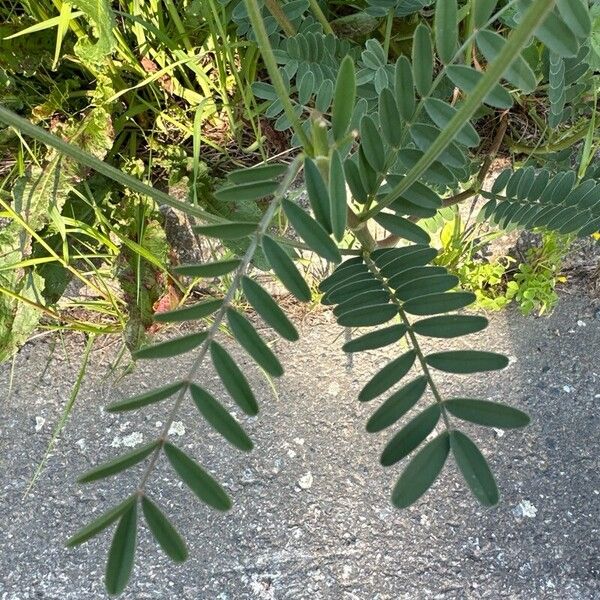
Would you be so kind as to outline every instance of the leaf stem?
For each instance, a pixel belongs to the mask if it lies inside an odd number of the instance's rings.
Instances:
[[[317,0],[309,0],[310,9],[311,9],[315,16],[315,17],[322,26],[325,34],[330,34],[335,35],[334,31],[325,15],[322,10]]]

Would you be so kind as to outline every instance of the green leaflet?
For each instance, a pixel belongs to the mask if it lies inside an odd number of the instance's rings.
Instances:
[[[193,227],[193,230],[200,235],[210,237],[214,237],[223,240],[234,240],[249,236],[255,233],[258,224],[253,222],[229,222],[216,225],[205,225]]]
[[[395,294],[398,299],[406,301],[416,298],[421,297],[425,294],[447,291],[457,286],[459,282],[458,276],[447,274],[437,274],[430,276],[418,278],[397,288]]]
[[[491,370],[497,370],[505,368],[509,362],[506,356],[493,352],[465,350],[463,351],[453,351],[441,352],[430,354],[426,357],[427,364],[439,370],[451,373],[466,374]]]
[[[287,199],[282,200],[282,206],[288,219],[298,234],[306,243],[311,249],[324,258],[332,262],[337,263],[341,262],[341,255],[337,246],[322,226],[309,215],[300,207]]]
[[[591,32],[591,20],[589,11],[586,0],[585,3],[581,0],[556,0],[556,5],[561,16],[571,31],[579,38],[588,38]]]
[[[274,377],[280,377],[283,373],[283,368],[275,355],[262,339],[248,320],[230,307],[227,312],[228,322],[235,338],[261,368]]]
[[[399,272],[388,280],[388,285],[394,289],[403,287],[412,282],[422,278],[437,275],[444,275],[448,273],[446,267],[436,266],[420,266],[410,267]]]
[[[349,300],[366,291],[381,291],[383,288],[382,283],[369,274],[358,274],[346,282],[336,287],[325,295],[322,300],[322,304],[328,305],[333,304],[340,304]]]
[[[332,231],[335,238],[340,242],[343,238],[346,226],[347,214],[347,198],[344,169],[340,154],[337,150],[334,150],[330,158],[329,177],[329,189],[330,211]]]
[[[448,433],[444,432],[430,442],[421,450],[417,454],[408,465],[398,480],[392,492],[392,503],[399,508],[406,508],[420,498],[431,486],[443,468],[449,452],[450,446]]]
[[[221,307],[223,303],[222,299],[215,299],[197,303],[193,305],[169,311],[154,314],[154,320],[158,322],[181,322],[191,320],[201,319],[212,314]]]
[[[188,381],[180,381],[175,383],[160,387],[145,393],[113,403],[106,407],[107,412],[118,412],[138,409],[144,406],[158,402],[170,397],[183,387],[187,387]]]
[[[332,110],[332,125],[333,137],[336,142],[342,140],[348,131],[350,124],[353,112],[356,95],[356,84],[354,64],[351,56],[346,56],[342,61],[336,81]]]
[[[359,168],[356,162],[350,158],[347,158],[344,162],[344,174],[353,199],[362,204],[367,203],[369,194],[362,182]]]
[[[275,192],[279,185],[276,181],[269,180],[267,181],[254,181],[246,183],[223,187],[214,192],[214,197],[223,202],[255,201],[271,195]]]
[[[441,415],[441,409],[439,404],[435,403],[421,412],[399,431],[388,443],[382,453],[380,461],[383,466],[390,466],[401,460],[419,446],[434,429]]]
[[[157,440],[135,449],[112,460],[104,463],[95,468],[88,471],[78,479],[78,483],[87,483],[116,474],[142,461],[154,451],[158,447],[159,441]]]
[[[266,181],[271,180],[282,175],[287,171],[288,165],[286,164],[264,164],[249,168],[238,169],[227,173],[227,179],[233,183],[239,185]]]
[[[436,4],[434,22],[435,41],[438,55],[443,64],[450,64],[456,50],[458,38],[458,9],[456,0],[445,0]]]
[[[134,353],[134,359],[152,359],[167,358],[185,353],[199,346],[207,338],[207,332],[201,332],[186,335],[175,339],[169,340],[152,345],[144,347]]]
[[[290,341],[295,341],[299,339],[298,333],[295,327],[289,320],[283,311],[269,293],[256,282],[245,275],[242,279],[242,286],[245,296],[253,307],[262,318],[267,323],[280,335],[284,338]]]
[[[449,292],[447,293],[437,293],[421,296],[410,300],[404,303],[403,308],[406,312],[415,315],[430,315],[448,312],[462,308],[471,304],[476,300],[475,295],[470,292]]]
[[[447,126],[454,115],[457,111],[457,109],[444,101],[436,98],[427,98],[424,102],[424,106],[425,110],[434,123],[441,129]],[[456,135],[455,141],[460,144],[470,147],[477,147],[480,142],[480,138],[474,127],[468,121]]]
[[[170,463],[183,482],[191,489],[197,497],[208,505],[213,507],[221,511],[226,511],[230,509],[232,505],[228,496],[221,486],[193,460],[181,450],[169,442],[165,442],[164,451]]]
[[[367,423],[366,428],[368,432],[372,433],[380,431],[388,427],[393,424],[415,405],[422,396],[427,386],[427,377],[423,376],[419,376],[411,382],[404,386],[389,397],[371,417]]]
[[[185,276],[198,277],[219,277],[235,270],[239,266],[241,261],[238,259],[233,259],[229,260],[226,260],[196,264],[187,264],[178,266],[173,268],[174,272]]]
[[[460,398],[456,398],[445,401],[444,405],[451,414],[458,418],[472,422],[480,425],[505,429],[525,427],[530,423],[530,417],[525,413],[515,408],[499,403],[488,401],[474,399]]]
[[[415,100],[413,74],[412,67],[407,57],[401,54],[396,63],[395,70],[395,92],[398,109],[402,118],[406,121],[411,121],[415,108]]]
[[[356,258],[345,261],[335,269],[333,273],[322,281],[319,285],[319,291],[326,293],[332,290],[336,287],[344,283],[348,278],[360,273],[369,275],[369,271],[367,267],[363,262],[361,257],[356,257]]]
[[[384,88],[381,92],[379,98],[379,119],[383,135],[391,146],[395,148],[399,147],[402,141],[403,125],[399,110],[393,92],[388,88]]]
[[[391,278],[412,267],[425,265],[437,256],[437,250],[433,248],[424,247],[426,248],[407,248],[408,252],[397,256],[381,267],[381,273],[387,278]]]
[[[431,241],[429,234],[423,229],[416,224],[400,216],[388,213],[382,211],[374,217],[379,224],[391,233],[413,242],[427,244]]]
[[[381,134],[377,128],[373,119],[366,115],[362,117],[360,125],[360,143],[367,161],[372,168],[377,173],[383,173],[386,165],[386,158],[385,149],[382,140]]]
[[[298,300],[306,302],[311,299],[311,292],[306,282],[295,266],[293,261],[277,242],[270,237],[265,235],[262,239],[262,246],[266,257],[273,270],[283,284]]]
[[[258,413],[258,405],[254,394],[247,380],[229,353],[217,342],[213,341],[210,346],[211,356],[215,369],[225,387],[233,399],[246,414],[253,416]]]
[[[388,321],[398,314],[398,309],[395,305],[389,304],[379,304],[355,309],[340,315],[337,319],[338,325],[349,327],[365,327],[379,325]]]
[[[77,531],[66,543],[69,548],[80,544],[95,536],[105,529],[115,521],[137,501],[137,495],[134,494],[115,507],[108,510],[86,526]]]
[[[477,499],[485,506],[492,506],[498,503],[499,495],[496,483],[485,458],[475,444],[468,436],[457,430],[450,431],[450,445],[457,464],[463,476],[469,487]]]
[[[333,310],[334,316],[338,317],[344,313],[360,308],[365,308],[387,304],[390,300],[388,291],[382,289],[376,289],[358,293],[339,304]]]
[[[513,62],[504,74],[505,79],[526,93],[530,93],[536,88],[537,82],[534,72],[522,56],[518,56]],[[483,30],[478,32],[476,38],[478,47],[488,62],[493,62],[506,43],[505,39],[500,35],[495,32],[488,30]]]
[[[115,531],[108,555],[105,578],[105,584],[107,592],[111,595],[118,595],[124,590],[130,577],[133,565],[136,546],[137,530],[137,503],[133,502],[122,515]]]
[[[484,317],[480,316],[462,315],[442,315],[421,320],[413,323],[412,328],[415,333],[429,337],[446,338],[458,337],[483,330],[488,326],[488,320]]]
[[[405,334],[408,328],[403,324],[397,324],[368,333],[344,344],[342,348],[344,352],[350,353],[379,348],[392,344],[400,340]]]
[[[183,562],[187,559],[188,553],[185,543],[177,531],[155,503],[145,496],[141,499],[143,513],[147,524],[155,539],[166,554],[175,562],[179,563]]]
[[[479,29],[485,26],[487,22],[490,18],[493,13],[497,3],[497,0],[477,0],[473,5],[472,10],[474,10],[474,25]]]
[[[210,425],[235,447],[243,451],[250,451],[253,447],[253,443],[239,424],[219,402],[210,394],[205,390],[193,383],[190,387],[191,396],[199,411]]]
[[[433,51],[431,37],[429,29],[425,24],[421,23],[417,26],[414,32],[412,52],[412,67],[415,87],[422,98],[426,97],[431,87],[433,71]]]
[[[364,402],[369,401],[388,390],[406,375],[414,363],[416,356],[416,352],[412,349],[399,357],[391,361],[372,377],[368,383],[363,387],[358,397],[359,401]]]
[[[446,75],[455,85],[469,95],[485,74],[465,65],[450,65],[446,67]],[[489,105],[496,108],[505,109],[511,108],[513,104],[512,97],[502,86],[498,84],[492,90],[485,98],[484,102]]]
[[[410,134],[417,147],[424,152],[435,142],[439,134],[439,129],[432,125],[421,123],[416,123],[410,129]],[[460,169],[466,166],[468,160],[462,149],[452,141],[440,154],[437,160],[447,166]]]
[[[307,192],[310,204],[316,220],[328,233],[332,233],[329,193],[325,182],[318,168],[312,160],[307,157],[304,163],[304,173]]]

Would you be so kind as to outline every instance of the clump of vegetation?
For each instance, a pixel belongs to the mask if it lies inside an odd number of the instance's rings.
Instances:
[[[463,422],[506,429],[526,426],[530,417],[515,407],[483,400],[443,397],[438,382],[443,373],[461,374],[503,369],[509,359],[493,351],[455,350],[425,353],[421,338],[459,338],[485,329],[486,317],[457,311],[475,304],[495,309],[516,300],[524,312],[550,311],[565,238],[588,237],[600,229],[600,186],[593,158],[597,151],[598,11],[585,0],[458,1],[454,0],[364,0],[351,4],[313,0],[218,0],[152,3],[27,0],[4,8],[0,47],[0,122],[4,123],[0,202],[4,227],[0,240],[0,323],[6,359],[27,339],[35,326],[95,334],[121,333],[135,360],[153,360],[194,352],[195,359],[184,378],[107,406],[109,412],[140,410],[151,404],[167,406],[163,430],[154,441],[90,470],[79,481],[91,483],[141,464],[145,465],[129,496],[75,534],[67,543],[79,545],[117,523],[108,558],[105,587],[113,595],[124,590],[134,563],[139,508],[160,547],[175,561],[186,560],[186,544],[150,497],[155,465],[162,456],[200,501],[217,510],[228,511],[232,501],[214,477],[169,439],[169,429],[183,403],[191,400],[202,415],[233,447],[249,452],[253,443],[225,404],[204,389],[201,379],[206,361],[211,361],[231,399],[246,415],[257,415],[258,401],[239,365],[215,337],[225,325],[236,341],[271,378],[284,374],[280,360],[239,308],[242,298],[277,335],[294,342],[300,334],[277,302],[254,278],[254,269],[270,269],[298,302],[309,302],[314,294],[295,264],[298,250],[311,251],[336,267],[317,287],[341,327],[370,329],[344,346],[348,354],[388,346],[392,360],[363,385],[358,400],[369,403],[389,392],[365,425],[370,434],[395,428],[379,460],[386,468],[407,459],[390,497],[396,508],[411,506],[430,488],[451,454],[474,497],[487,507],[499,501],[497,484],[481,451],[461,428]],[[442,254],[434,246],[425,220],[444,221],[453,207],[480,197],[486,201],[476,217],[496,231],[533,230],[542,232],[544,242],[519,265],[506,258],[489,265],[478,255],[482,243],[454,217],[453,229],[442,228]],[[180,210],[195,236],[209,251],[198,261],[180,265],[166,234],[159,206]],[[148,340],[148,331],[188,321],[199,321],[200,329],[170,339]],[[490,190],[483,187],[496,155],[509,159],[511,167],[496,177]],[[71,300],[64,292],[74,280],[94,291],[93,300]],[[287,194],[302,170],[309,203],[307,208]],[[195,281],[201,282],[205,294],[188,304]]]

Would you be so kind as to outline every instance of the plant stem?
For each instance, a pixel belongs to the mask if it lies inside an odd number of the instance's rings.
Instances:
[[[277,0],[265,0],[265,4],[267,8],[271,14],[276,20],[285,33],[289,37],[294,35],[297,33],[293,25],[289,20],[279,4]]]
[[[419,179],[440,154],[450,143],[458,132],[475,113],[486,97],[527,43],[536,27],[541,23],[554,4],[554,0],[535,0],[496,58],[489,66],[485,73],[473,90],[466,98],[460,108],[417,163],[406,175],[400,183],[396,186],[374,207],[360,217],[364,220],[371,218],[394,201],[414,183]]]
[[[395,9],[392,7],[389,11],[387,16],[385,33],[384,42],[384,53],[387,59],[389,56],[389,50],[390,46],[393,23],[395,13]]]
[[[290,165],[285,176],[263,216],[246,252],[243,257],[230,286],[225,296],[221,307],[215,316],[206,338],[202,344],[196,357],[185,378],[187,385],[181,388],[163,426],[159,437],[160,443],[152,454],[149,462],[141,477],[137,491],[137,495],[143,495],[146,484],[156,464],[163,446],[169,435],[169,431],[185,398],[189,386],[194,379],[205,358],[211,343],[223,322],[240,284],[242,278],[245,274],[260,242],[270,223],[280,202],[295,178],[302,164],[303,156],[299,154]]]
[[[244,0],[257,42],[272,84],[284,109],[285,114],[290,122],[295,133],[304,147],[307,154],[312,155],[312,146],[306,134],[302,128],[299,118],[296,114],[289,97],[289,92],[286,87],[281,76],[273,51],[260,11],[257,0]]]
[[[309,6],[315,17],[322,26],[325,34],[330,34],[335,35],[335,34],[329,22],[318,3],[318,0],[309,0]]]

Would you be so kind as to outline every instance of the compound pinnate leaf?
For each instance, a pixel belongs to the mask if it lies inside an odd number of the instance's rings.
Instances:
[[[277,242],[268,236],[264,236],[262,240],[263,249],[269,263],[285,287],[299,300],[307,302],[311,297],[310,289],[296,267],[293,261]]]
[[[242,279],[242,288],[247,299],[260,316],[278,333],[284,338],[290,341],[295,341],[299,339],[298,333],[295,327],[289,320],[283,311],[271,296],[261,285],[245,275]]]
[[[339,141],[346,135],[351,122],[356,95],[356,80],[354,64],[351,56],[346,56],[341,63],[336,82],[332,110],[332,128],[334,140]]]
[[[420,498],[432,485],[443,468],[450,449],[449,434],[444,432],[430,442],[418,452],[408,465],[398,480],[392,492],[392,503],[399,508],[406,508]]]
[[[430,354],[426,357],[427,364],[439,370],[451,373],[464,374],[493,370],[499,370],[504,368],[508,365],[509,361],[507,357],[501,354],[483,351],[462,350],[460,351],[453,351],[441,352]]]
[[[449,338],[458,337],[483,330],[488,326],[488,320],[484,317],[480,316],[462,315],[442,315],[421,320],[413,323],[412,327],[416,334],[430,337],[445,338]]]
[[[279,185],[277,182],[270,180],[264,181],[253,181],[246,183],[224,187],[219,189],[214,192],[215,197],[222,202],[237,202],[247,200],[256,200],[273,194]]]
[[[105,584],[107,592],[111,595],[118,595],[125,589],[133,568],[137,537],[137,503],[133,502],[122,515],[115,531],[108,555],[105,578]]]
[[[247,380],[233,359],[225,349],[218,342],[213,341],[210,347],[213,364],[222,382],[233,399],[246,414],[253,416],[258,413],[258,405],[254,394]]]
[[[441,413],[440,405],[436,403],[421,412],[406,425],[389,441],[381,455],[380,461],[383,466],[390,466],[401,460],[409,454],[422,443],[435,427],[440,417]]]
[[[93,521],[76,532],[66,543],[69,548],[83,543],[96,535],[105,529],[118,519],[125,511],[129,509],[132,504],[137,501],[137,495],[132,495],[115,507],[110,509],[98,517]]]
[[[367,423],[366,427],[367,431],[371,433],[380,431],[388,427],[393,424],[415,405],[422,396],[427,386],[427,378],[424,376],[420,376],[391,395],[371,417]]]
[[[197,303],[193,305],[170,311],[155,313],[154,320],[158,322],[181,322],[189,320],[195,320],[204,318],[212,314],[222,306],[223,301],[220,299],[215,299]]]
[[[205,390],[193,383],[190,387],[191,396],[199,411],[212,427],[234,446],[243,451],[250,451],[253,447],[253,443],[239,424],[221,404],[210,394]]]
[[[235,270],[239,265],[241,261],[238,259],[225,260],[195,264],[186,264],[174,267],[173,272],[186,276],[195,277],[219,277]]]
[[[238,313],[230,307],[227,312],[227,319],[234,336],[241,346],[246,350],[259,366],[263,368],[266,372],[275,377],[280,377],[283,373],[283,368],[275,355],[261,338],[252,325],[245,317]]]
[[[479,501],[486,506],[492,506],[498,503],[499,497],[497,486],[493,475],[484,457],[476,445],[468,436],[457,430],[450,431],[450,445],[457,464],[464,478],[472,492]]]
[[[110,405],[105,409],[109,412],[117,412],[133,410],[161,401],[170,397],[182,388],[188,385],[188,381],[182,381],[164,386],[136,396],[119,401]]]
[[[88,471],[78,479],[78,483],[87,483],[116,474],[142,461],[154,451],[158,446],[159,442],[155,441],[138,448],[137,448],[114,459],[104,463],[95,468]]]
[[[448,312],[462,308],[471,304],[476,300],[475,294],[468,292],[448,292],[446,293],[438,293],[430,294],[414,298],[404,303],[403,307],[406,312],[415,315],[431,315]]]
[[[192,229],[201,236],[214,237],[223,240],[230,240],[239,239],[254,234],[256,231],[258,224],[253,222],[229,222],[216,225],[208,225],[196,226]]]
[[[407,329],[404,324],[397,324],[368,333],[344,344],[342,348],[344,352],[350,353],[379,348],[389,345],[400,340],[406,333]]]
[[[416,355],[414,349],[409,351],[390,362],[371,378],[369,382],[365,385],[359,394],[358,399],[363,402],[371,400],[386,391],[403,378],[410,369],[415,361]]]
[[[444,405],[451,414],[458,418],[481,425],[502,429],[519,428],[527,426],[530,422],[530,417],[525,413],[515,408],[499,403],[475,399],[460,398],[456,398],[445,401]]]
[[[169,461],[173,468],[182,480],[200,500],[220,511],[226,511],[230,509],[232,505],[230,499],[227,494],[219,484],[191,458],[178,448],[169,442],[165,442],[164,451]]]
[[[158,543],[165,553],[175,562],[179,563],[184,562],[187,558],[188,552],[184,541],[177,531],[157,505],[144,495],[141,502],[144,517],[149,528]]]
[[[167,358],[185,353],[199,346],[207,338],[207,332],[201,332],[186,335],[175,339],[169,340],[152,345],[144,347],[134,352],[134,359],[154,359]]]
[[[341,262],[341,255],[336,245],[322,226],[309,215],[300,207],[287,199],[282,200],[283,209],[288,219],[298,234],[306,243],[311,249],[324,258],[332,262],[337,263]]]

